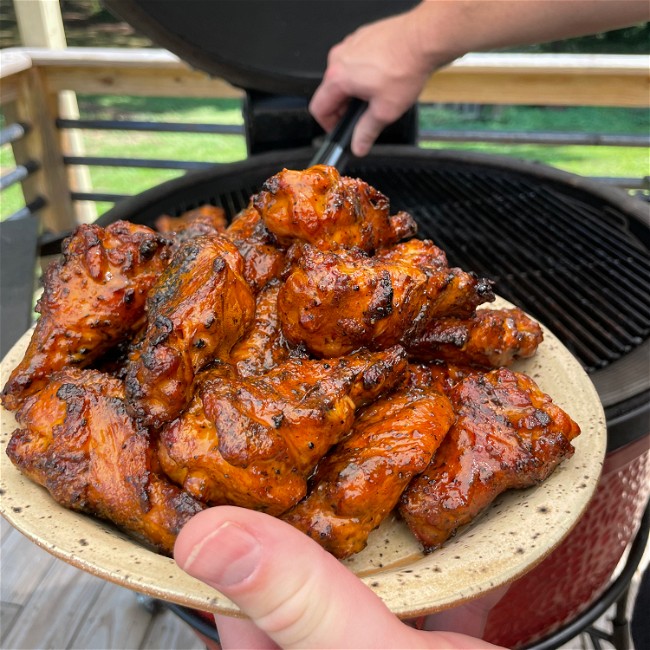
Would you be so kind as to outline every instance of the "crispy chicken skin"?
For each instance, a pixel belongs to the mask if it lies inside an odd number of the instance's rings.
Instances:
[[[12,373],[2,393],[2,404],[9,410],[16,410],[27,396],[34,394],[43,387],[52,373],[67,366],[86,367],[119,343],[127,339],[144,324],[147,293],[170,261],[170,241],[145,226],[119,221],[105,228],[94,225],[82,225],[64,242],[61,259],[49,266],[44,278],[44,292],[35,309],[41,314],[24,357]]]
[[[333,357],[343,355],[361,347],[380,349],[408,340],[435,319],[447,314],[467,314],[473,312],[477,304],[495,299],[491,286],[460,270],[443,267],[431,268],[421,262],[424,255],[421,243],[407,242],[398,246],[404,257],[397,254],[369,256],[358,249],[340,249],[336,251],[322,251],[306,244],[280,290],[277,305],[283,333],[292,345],[303,345],[313,354],[320,357]],[[431,256],[439,260],[439,249],[431,244]],[[411,245],[414,250],[413,257],[407,254]]]
[[[259,213],[253,206],[250,205],[235,217],[223,235],[231,240],[237,247],[244,260],[244,277],[255,293],[261,291],[267,283],[281,275],[286,263],[285,248],[279,245],[277,239],[266,227]]]
[[[416,233],[416,223],[407,213],[401,212],[394,216],[389,216],[389,201],[385,196],[361,180],[341,176],[334,166],[317,165],[301,171],[284,169],[266,181],[262,189],[251,201],[259,212],[266,226],[277,238],[280,243],[288,246],[297,239],[324,250],[340,247],[355,247],[371,253],[382,247],[389,246]]]
[[[161,431],[159,456],[163,469],[173,480],[198,499],[212,505],[231,504],[263,511],[273,515],[280,515],[306,495],[308,477],[322,456],[352,428],[356,409],[373,401],[402,381],[406,368],[406,357],[402,348],[396,347],[380,353],[363,352],[331,361],[292,359],[261,377],[238,378],[230,366],[223,363],[207,369],[197,379],[194,399],[187,411]]]
[[[478,309],[473,316],[463,319],[451,317],[434,320],[427,328],[423,328],[414,335],[404,341],[405,347],[412,357],[422,360],[440,359],[490,368],[496,368],[510,365],[517,359],[533,357],[543,339],[543,333],[539,324],[517,308],[510,309]]]
[[[254,322],[242,339],[235,344],[230,355],[230,361],[235,367],[240,377],[248,377],[265,373],[293,357],[306,358],[306,354],[302,349],[291,347],[283,335],[280,326],[277,310],[277,298],[280,286],[279,281],[275,280],[269,283],[260,293],[257,298]]]
[[[571,456],[575,450],[570,441],[580,433],[579,426],[525,375],[503,368],[484,373],[472,373],[450,390],[450,398],[458,419],[438,449],[429,467],[412,481],[402,496],[399,511],[411,530],[428,552],[439,547],[461,526],[471,521],[506,489],[529,487],[545,480],[562,460]]]
[[[172,236],[175,242],[180,243],[201,235],[212,234],[220,234],[224,232],[228,224],[226,214],[223,208],[207,204],[185,212],[178,217],[173,217],[166,215],[159,217],[155,222],[156,230]]]
[[[147,303],[147,328],[142,341],[136,346],[129,359],[125,379],[131,415],[142,418],[146,425],[158,427],[176,417],[191,400],[194,375],[207,364],[216,359],[227,359],[232,347],[252,323],[256,302],[243,276],[243,261],[237,249],[229,240],[217,235],[206,235],[185,242],[175,253],[169,266],[152,288]]]
[[[455,419],[449,399],[439,392],[418,389],[411,386],[376,401],[362,410],[349,436],[336,446],[319,464],[307,497],[281,518],[306,533],[336,557],[343,559],[365,548],[368,536],[388,515],[397,504],[403,491],[413,477],[424,470]]]
[[[40,393],[27,399],[15,415],[20,427],[13,434],[6,451],[13,463],[32,480],[46,488],[57,502],[68,508],[95,515],[108,520],[167,554],[171,555],[175,538],[183,525],[204,506],[171,483],[160,471],[156,454],[147,431],[127,414],[123,383],[98,371],[68,368],[54,374]]]

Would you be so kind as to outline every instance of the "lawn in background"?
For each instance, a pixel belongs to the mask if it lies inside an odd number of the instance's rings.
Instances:
[[[531,107],[476,107],[460,106],[422,107],[420,111],[420,126],[427,129],[459,130],[540,131],[647,135],[650,130],[649,113],[642,109],[573,107],[565,108]],[[244,159],[247,155],[244,136],[209,134],[155,133],[119,131],[89,130],[83,132],[87,155],[126,158],[142,158],[226,163]],[[427,142],[422,147],[478,151],[537,161],[584,176],[614,176],[639,178],[650,174],[650,162],[647,149],[638,147],[466,144]],[[150,98],[78,95],[81,118],[96,119],[201,123],[243,124],[240,100],[221,99]],[[94,191],[132,195],[181,175],[184,171],[146,169],[122,167],[91,167],[90,172]],[[1,193],[0,215],[5,218],[23,206],[22,193],[17,185]],[[7,173],[14,165],[10,147],[4,146],[0,153],[1,174]],[[98,203],[99,215],[111,207],[112,203]]]

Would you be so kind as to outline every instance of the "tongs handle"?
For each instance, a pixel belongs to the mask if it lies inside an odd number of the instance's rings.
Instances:
[[[351,142],[353,130],[359,118],[366,109],[369,103],[354,97],[350,102],[345,114],[330,133],[325,138],[322,144],[310,162],[310,166],[322,164],[336,167],[344,154],[347,150]]]

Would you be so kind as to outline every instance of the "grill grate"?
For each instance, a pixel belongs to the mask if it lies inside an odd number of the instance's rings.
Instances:
[[[485,174],[484,170],[431,169],[414,166],[349,169],[348,174],[360,176],[389,196],[393,210],[402,209],[409,211],[419,223],[419,236],[432,239],[447,252],[450,263],[493,279],[498,293],[543,322],[558,335],[589,372],[604,368],[640,345],[650,334],[650,260],[647,250],[628,228],[629,216],[608,206],[598,206],[558,189],[538,178],[522,178],[509,173]]]

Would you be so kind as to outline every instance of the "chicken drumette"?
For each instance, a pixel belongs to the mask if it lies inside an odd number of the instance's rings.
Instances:
[[[211,505],[230,504],[252,508],[276,515],[281,514],[305,496],[308,477],[321,457],[353,427],[356,408],[369,403],[402,381],[406,367],[406,356],[400,347],[377,353],[362,352],[335,360],[290,360],[260,377],[239,378],[229,365],[219,364],[205,371],[197,378],[195,395],[191,405],[181,416],[161,430],[159,456],[163,469],[173,480],[198,499]]]
[[[469,318],[459,318],[451,317],[436,319],[403,341],[404,345],[410,356],[422,360],[444,360],[490,368],[496,368],[511,365],[514,360],[533,357],[543,339],[543,333],[540,325],[518,308],[510,309],[479,309]]]
[[[175,254],[169,266],[150,291],[147,303],[147,326],[143,340],[136,345],[127,364],[126,383],[130,412],[151,426],[158,427],[176,417],[189,402],[192,395],[192,384],[195,374],[207,364],[217,359],[227,359],[232,347],[252,323],[256,302],[243,276],[243,261],[236,247],[228,240],[218,235],[207,235],[192,239],[182,244]]]
[[[146,227],[120,221],[104,228],[94,225],[82,225],[64,242],[61,259],[49,266],[44,278],[44,292],[37,305],[40,316],[30,343],[21,362],[13,371],[3,391],[2,402],[8,410],[16,410],[27,396],[34,394],[44,386],[52,373],[67,366],[87,367],[119,343],[128,339],[144,324],[146,299],[149,291],[170,261],[170,241]]]
[[[283,516],[284,520],[306,533],[338,558],[345,558],[362,550],[366,545],[368,536],[386,517],[398,503],[400,496],[412,477],[424,470],[452,424],[455,416],[448,398],[434,390],[406,387],[365,407],[356,420],[352,432],[321,461],[312,480],[308,496]]]
[[[570,457],[575,451],[570,441],[580,433],[579,426],[525,375],[503,368],[485,373],[472,373],[448,391],[458,419],[438,449],[429,467],[412,481],[402,496],[399,511],[414,534],[428,551],[438,548],[461,526],[470,522],[502,492],[508,489],[529,487],[546,479],[563,459]]]
[[[123,382],[95,370],[68,368],[54,374],[39,394],[28,398],[15,415],[20,427],[13,434],[6,451],[13,463],[32,480],[46,488],[57,502],[68,508],[95,515],[108,520],[171,556],[175,539],[182,526],[204,506],[170,482],[161,472],[148,432],[129,416],[126,409]]]

